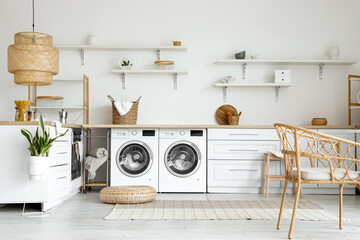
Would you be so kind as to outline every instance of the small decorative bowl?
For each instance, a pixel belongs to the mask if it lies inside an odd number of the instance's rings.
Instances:
[[[173,45],[176,46],[181,46],[181,41],[173,41]]]
[[[246,55],[246,51],[241,51],[243,52],[236,53],[235,56],[236,59],[245,59]]]
[[[172,61],[166,60],[162,60],[164,61],[158,60],[160,61],[155,61],[154,64],[155,64],[155,68],[159,70],[173,70],[174,68],[174,62]]]
[[[326,126],[327,124],[327,119],[325,118],[313,118],[312,121],[312,125],[317,126]]]

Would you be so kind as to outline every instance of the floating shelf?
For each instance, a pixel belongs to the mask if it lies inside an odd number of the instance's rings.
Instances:
[[[170,70],[156,70],[152,69],[146,70],[129,70],[115,69],[111,71],[113,72],[111,73],[120,74],[121,74],[122,78],[122,89],[125,89],[126,79],[126,74],[170,74],[174,75],[174,88],[177,89],[177,85],[178,75],[182,74],[183,75],[188,74],[188,71]]]
[[[321,81],[323,72],[323,67],[325,64],[328,65],[352,65],[358,63],[358,60],[321,60],[323,59],[318,60],[314,59],[315,60],[307,60],[285,59],[221,59],[214,62],[217,64],[241,64],[242,66],[242,77],[243,81],[245,79],[246,71],[246,67],[248,63],[251,64],[270,64],[274,65],[279,64],[300,65],[309,65],[318,64],[319,66],[319,78]]]
[[[30,107],[34,109],[40,109],[38,110],[45,109],[54,109],[56,110],[61,109],[76,110],[81,110],[84,108],[81,106],[65,106],[61,107]],[[86,106],[85,109],[87,108]]]
[[[275,89],[275,102],[278,102],[279,100],[279,92],[281,87],[288,87],[293,86],[293,83],[254,83],[248,82],[250,83],[217,83],[216,82],[215,87],[222,87],[223,89],[223,101],[226,102],[227,100],[227,88],[230,87],[274,87]]]
[[[121,45],[57,45],[55,46],[61,50],[76,50],[80,51],[81,57],[81,64],[84,65],[85,63],[85,51],[91,50],[94,51],[155,51],[157,54],[157,60],[161,60],[161,51],[165,50],[174,51],[187,51],[188,48],[184,46],[156,46],[134,45],[135,46],[127,45],[129,46]]]
[[[83,82],[83,78],[81,77],[77,77],[61,76],[57,76],[55,77],[54,77],[53,81],[60,82]]]
[[[216,61],[216,64],[242,64],[246,63],[259,64],[291,64],[291,65],[295,64],[304,65],[315,64],[319,64],[340,65],[352,65],[358,63],[358,60],[311,60],[281,59],[221,59]]]

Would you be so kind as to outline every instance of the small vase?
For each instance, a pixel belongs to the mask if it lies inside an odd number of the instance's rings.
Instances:
[[[31,156],[30,155],[28,162],[28,174],[30,179],[33,180],[41,180],[41,176],[43,175],[47,175],[49,170],[48,166],[49,164],[49,157]]]
[[[340,53],[340,49],[337,47],[332,47],[328,50],[328,54],[331,60],[335,60],[338,59]]]

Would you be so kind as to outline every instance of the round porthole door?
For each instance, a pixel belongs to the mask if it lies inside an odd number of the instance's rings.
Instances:
[[[201,163],[201,156],[200,152],[198,148],[195,144],[185,141],[179,141],[169,146],[165,154],[165,165],[168,171],[175,176],[180,177],[186,177],[190,176],[195,173],[198,169]]]
[[[131,141],[133,142],[128,142],[119,148],[116,161],[117,166],[120,171],[127,176],[132,177],[138,177],[142,176],[147,173],[150,169],[152,165],[153,161],[153,155],[148,145],[142,142],[138,141]]]

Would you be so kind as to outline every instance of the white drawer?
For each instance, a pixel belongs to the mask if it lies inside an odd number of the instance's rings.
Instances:
[[[277,133],[275,129],[208,129],[208,139],[211,140],[279,140]]]
[[[209,168],[208,175],[208,183],[209,187],[261,187],[263,171],[263,161],[234,161],[228,160],[226,161],[209,161],[208,164]],[[274,175],[279,175],[280,171],[280,162],[276,163],[270,164],[269,169],[269,174]],[[271,187],[280,187],[280,182],[276,181],[271,182]]]
[[[264,159],[264,154],[268,151],[280,151],[280,141],[208,141],[208,159],[220,160],[225,159]]]
[[[62,171],[54,173],[50,173],[48,179],[48,201],[52,201],[57,199],[63,197],[67,196],[69,192],[69,173],[66,169],[66,171]]]
[[[51,147],[49,153],[50,161],[49,166],[59,165],[63,164],[67,164],[70,163],[71,155],[71,149],[68,147]]]

